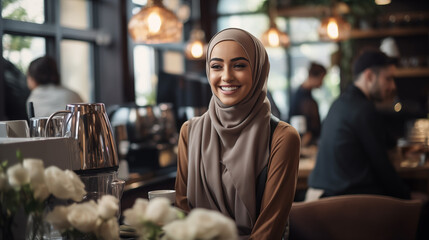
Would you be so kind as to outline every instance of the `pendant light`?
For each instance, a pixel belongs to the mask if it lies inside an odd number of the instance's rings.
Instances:
[[[175,42],[181,42],[183,25],[175,14],[171,11],[165,8],[161,0],[148,0],[147,5],[131,18],[128,24],[128,30],[130,35],[134,42],[138,43],[155,44]]]
[[[198,26],[191,30],[190,39],[186,45],[185,50],[185,56],[190,60],[200,60],[205,59],[207,44],[205,41],[205,33]]]
[[[190,34],[190,38],[186,45],[185,50],[185,55],[187,59],[192,60],[201,60],[205,59],[207,44],[205,41],[205,35],[204,31],[200,28],[200,26],[199,22],[195,24]],[[193,0],[192,3],[193,3],[192,8],[192,20],[195,21],[200,21],[200,11],[199,0]]]
[[[268,30],[264,32],[261,38],[261,41],[265,47],[282,47],[286,48],[290,46],[290,40],[289,36],[285,33],[279,30],[275,22],[276,10],[275,11],[276,7],[275,4],[270,4],[269,9],[269,16],[270,26]]]
[[[335,5],[333,12],[333,15],[322,20],[321,25],[319,29],[319,37],[323,40],[329,40],[338,41],[345,40],[349,38],[351,33],[351,25],[346,21],[342,18],[340,14],[345,13],[350,8],[344,3],[340,3]]]
[[[375,3],[378,5],[387,5],[391,3],[391,0],[375,0]]]

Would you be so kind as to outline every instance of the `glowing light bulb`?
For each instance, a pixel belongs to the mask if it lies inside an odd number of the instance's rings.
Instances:
[[[153,34],[154,33],[158,33],[160,31],[162,23],[162,20],[158,13],[154,12],[153,12],[149,14],[148,19],[149,28],[149,32]]]
[[[327,27],[327,33],[329,38],[333,39],[337,39],[339,36],[338,24],[337,23],[334,19],[330,19],[328,24]]]
[[[197,41],[193,43],[191,47],[191,54],[193,58],[201,58],[203,55],[203,46],[202,42],[198,41]]]
[[[400,112],[402,109],[402,104],[399,102],[395,104],[394,107],[394,111],[396,112]]]
[[[375,3],[378,5],[387,5],[391,3],[391,0],[375,0]]]
[[[280,42],[279,36],[276,30],[274,29],[270,29],[269,33],[268,34],[268,41],[270,45],[271,46],[275,47],[279,46]]]

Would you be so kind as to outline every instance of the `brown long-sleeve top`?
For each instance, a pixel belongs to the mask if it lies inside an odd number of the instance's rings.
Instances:
[[[265,240],[270,240],[281,239],[284,232],[290,210],[294,197],[297,180],[300,146],[300,137],[296,130],[288,124],[280,121],[273,134],[267,176],[267,180],[261,204],[261,210],[249,239]],[[186,193],[187,193],[188,165],[188,124],[187,122],[181,127],[178,149],[178,161],[177,174],[175,186],[176,192],[176,206],[186,211],[190,211]]]

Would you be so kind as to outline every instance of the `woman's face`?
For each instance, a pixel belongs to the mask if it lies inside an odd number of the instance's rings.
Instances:
[[[241,45],[234,41],[222,41],[213,48],[209,62],[209,79],[212,91],[221,101],[221,102],[227,106],[235,105],[244,99],[249,93],[252,87],[252,71],[249,60]]]

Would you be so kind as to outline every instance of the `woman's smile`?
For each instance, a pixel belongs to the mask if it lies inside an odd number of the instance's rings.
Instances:
[[[236,93],[240,87],[241,86],[233,85],[226,85],[218,87],[220,88],[222,93],[226,95],[230,95]]]

